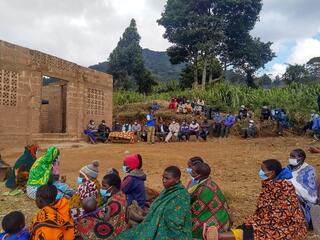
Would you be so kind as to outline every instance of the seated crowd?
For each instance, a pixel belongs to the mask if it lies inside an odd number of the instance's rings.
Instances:
[[[295,149],[289,154],[288,166],[283,168],[278,160],[273,159],[263,160],[258,175],[261,180],[261,192],[258,199],[256,211],[250,216],[245,219],[242,225],[234,227],[232,216],[227,200],[221,189],[212,179],[211,167],[200,157],[194,157],[188,160],[186,171],[190,177],[190,181],[184,186],[181,181],[181,170],[175,166],[167,167],[163,172],[162,177],[163,189],[160,194],[153,192],[153,196],[149,196],[152,191],[145,186],[146,176],[142,169],[143,163],[142,156],[138,154],[126,155],[123,162],[123,171],[126,175],[122,181],[116,169],[107,170],[100,183],[97,179],[100,172],[99,163],[95,161],[81,168],[77,179],[78,187],[74,190],[61,180],[59,172],[60,152],[56,147],[50,147],[44,155],[36,159],[35,146],[27,146],[24,155],[18,159],[6,185],[12,189],[19,188],[26,188],[27,196],[34,200],[39,210],[33,218],[30,226],[26,226],[24,215],[18,211],[10,212],[3,218],[2,225],[4,232],[0,234],[0,239],[30,239],[34,240],[83,239],[138,239],[142,240],[157,239],[211,239],[215,240],[224,239],[228,240],[293,239],[299,240],[305,239],[308,228],[320,232],[319,182],[314,168],[306,163],[306,153],[301,149]],[[19,176],[23,171],[26,178],[23,182],[19,181]],[[30,168],[25,168],[24,163],[29,164]]]
[[[206,141],[209,135],[226,139],[229,135],[231,130],[236,123],[240,126],[241,132],[237,131],[243,138],[253,138],[258,136],[258,128],[254,118],[254,113],[248,108],[242,105],[237,114],[232,114],[232,112],[222,113],[216,108],[208,108],[204,107],[199,110],[200,116],[197,116],[193,110],[189,112],[194,114],[190,123],[185,119],[178,123],[176,119],[172,119],[170,123],[163,120],[160,116],[156,117],[155,113],[160,107],[159,103],[154,102],[150,108],[150,112],[146,115],[145,120],[140,122],[136,119],[134,122],[126,121],[122,122],[115,120],[113,127],[108,127],[104,119],[97,127],[94,120],[90,120],[84,133],[94,145],[99,141],[106,143],[114,139],[119,140],[129,140],[130,143],[144,141],[153,144],[157,141],[162,142],[169,142],[174,137],[180,141],[184,140],[189,141],[193,134],[197,140],[201,139]],[[260,117],[260,129],[263,124],[273,121],[276,127],[276,131],[278,135],[283,135],[283,130],[289,128],[289,121],[285,110],[281,108],[271,110],[267,105],[261,108]],[[320,117],[316,113],[312,113],[310,122],[304,127],[304,131],[309,129],[313,131],[315,138],[320,138]],[[170,104],[170,108],[180,105],[178,103],[188,104],[190,102],[184,98],[178,98],[179,102],[175,97]],[[200,104],[192,104],[191,110]],[[194,102],[200,102],[201,108],[204,101],[198,100]]]

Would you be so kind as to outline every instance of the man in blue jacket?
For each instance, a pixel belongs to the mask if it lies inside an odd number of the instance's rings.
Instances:
[[[223,138],[227,138],[229,134],[230,128],[235,124],[236,120],[234,116],[229,113],[225,116],[223,124],[224,122],[224,124],[222,128],[221,127],[221,132],[220,137]]]
[[[179,142],[185,137],[187,142],[189,141],[190,135],[190,128],[189,124],[187,124],[185,120],[184,120],[180,126],[180,127],[178,135]]]

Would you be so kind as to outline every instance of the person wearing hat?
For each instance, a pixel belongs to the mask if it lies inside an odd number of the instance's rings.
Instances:
[[[136,201],[141,209],[145,209],[146,198],[145,187],[144,183],[146,180],[146,175],[141,168],[142,168],[142,158],[140,154],[136,154],[132,155],[127,155],[124,160],[123,165],[123,172],[128,175],[124,178],[121,188],[122,192],[127,195],[127,201],[129,207],[133,202],[134,201]]]
[[[245,128],[244,135],[243,137],[246,139],[248,138],[252,138],[256,137],[257,133],[257,128],[255,124],[254,120],[249,120],[247,128]]]
[[[260,120],[261,122],[265,121],[269,121],[267,120],[271,119],[271,114],[272,116],[270,108],[267,106],[263,106],[261,110],[260,116]]]
[[[71,199],[70,200],[70,204],[71,208],[80,208],[81,206],[81,201],[86,198],[88,197],[92,197],[96,198],[98,203],[102,202],[101,201],[100,188],[100,184],[97,179],[98,178],[99,170],[99,162],[97,161],[93,161],[92,163],[85,166],[80,169],[78,178],[77,179],[78,186],[77,193],[73,195]]]
[[[238,118],[239,120],[243,120],[247,118],[248,116],[248,109],[243,105],[242,104],[239,111]]]

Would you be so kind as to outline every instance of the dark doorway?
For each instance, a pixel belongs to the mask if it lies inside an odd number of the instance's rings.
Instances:
[[[42,100],[41,104],[40,125],[40,133],[66,133],[66,111],[67,89],[67,81],[48,76],[43,76],[42,83]]]

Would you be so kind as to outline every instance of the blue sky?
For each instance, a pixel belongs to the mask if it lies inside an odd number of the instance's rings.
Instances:
[[[162,36],[164,29],[156,24],[156,20],[159,19],[167,0],[96,0],[92,1],[84,0],[68,0],[64,1],[48,0],[30,0],[26,1],[16,0],[0,0],[0,39],[45,52],[77,63],[86,66],[105,61],[116,45],[125,28],[129,25],[131,18],[136,18],[138,29],[142,39],[141,43],[142,47],[160,51],[166,50],[170,45]],[[272,41],[274,50],[277,56],[272,62],[268,63],[265,70],[259,72],[260,74],[265,72],[274,76],[281,74],[285,71],[286,63],[293,64],[303,64],[313,57],[320,56],[320,0],[263,0],[263,8],[260,16],[260,20],[252,32],[255,37],[259,37],[264,41]]]

